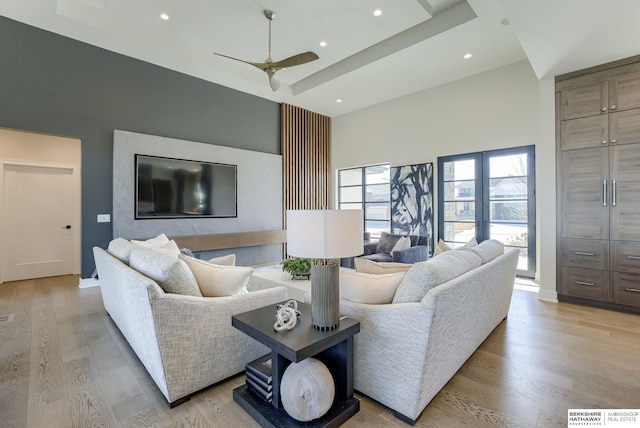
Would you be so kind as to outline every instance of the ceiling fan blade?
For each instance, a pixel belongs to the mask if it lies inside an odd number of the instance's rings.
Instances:
[[[270,66],[277,70],[290,67],[304,64],[319,59],[318,55],[311,51],[308,51],[303,53],[295,55],[280,61],[274,62]]]
[[[248,64],[258,68],[264,71],[268,68],[269,68],[269,64],[265,63],[258,63],[247,61],[229,56],[217,53],[214,52],[214,54],[222,57],[234,60],[240,62]]]

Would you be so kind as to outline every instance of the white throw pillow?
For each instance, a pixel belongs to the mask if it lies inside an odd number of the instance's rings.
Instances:
[[[492,260],[498,256],[504,253],[504,245],[499,241],[491,239],[492,240],[486,240],[471,249],[473,252],[481,258],[483,264],[484,264]]]
[[[420,302],[430,289],[454,278],[472,269],[479,267],[482,263],[480,257],[475,254],[471,251],[447,251],[447,252],[423,262],[415,263],[410,270],[406,273],[393,298],[393,303]]]
[[[212,264],[227,266],[235,266],[236,261],[236,257],[235,254],[231,254],[223,256],[222,256],[209,259],[208,262]]]
[[[392,262],[377,262],[359,257],[353,258],[356,272],[375,274],[384,274],[400,272],[406,272],[411,268],[411,264]]]
[[[436,256],[447,251],[454,249],[448,245],[441,239],[440,239],[435,248],[433,256],[435,257]],[[456,248],[471,248],[477,246],[478,244],[475,238],[476,237],[472,237],[464,246]]]
[[[163,233],[153,238],[145,240],[131,240],[131,242],[141,246],[149,248],[154,247],[161,247],[168,243],[169,241],[168,237]]]
[[[150,248],[139,247],[132,251],[130,257],[130,267],[157,282],[166,293],[170,293],[197,296],[202,296],[195,278],[187,264],[177,258],[169,256]]]
[[[407,236],[399,239],[394,246],[390,253],[391,256],[393,256],[394,252],[398,250],[406,249],[411,247],[411,242],[410,238]]]
[[[184,260],[194,274],[197,284],[203,296],[208,297],[219,297],[245,293],[248,292],[247,287],[253,271],[253,267],[216,265],[208,262],[184,255],[180,255],[179,259]]]
[[[372,274],[356,272],[350,269],[341,269],[340,274],[340,297],[344,299],[360,303],[375,304],[386,304],[391,303],[397,288],[405,275],[405,272],[400,272],[385,274]]]
[[[135,249],[140,247],[123,238],[116,238],[109,242],[108,248],[108,252],[113,256],[117,258],[124,263],[129,264],[130,256],[131,252]]]

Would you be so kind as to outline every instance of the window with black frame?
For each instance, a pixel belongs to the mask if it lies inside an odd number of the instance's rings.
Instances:
[[[379,239],[381,232],[385,231],[389,232],[391,223],[390,206],[389,164],[379,164],[338,170],[338,209],[363,209],[365,231],[371,233],[371,240],[375,241]]]

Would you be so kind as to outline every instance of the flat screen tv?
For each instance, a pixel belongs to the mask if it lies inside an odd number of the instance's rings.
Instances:
[[[135,154],[135,219],[186,218],[237,217],[237,165],[232,165]]]

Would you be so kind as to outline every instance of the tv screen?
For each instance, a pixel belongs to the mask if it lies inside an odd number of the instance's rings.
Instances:
[[[237,217],[237,166],[231,165],[198,161],[168,158],[136,154],[135,159],[136,202],[135,213],[136,219],[181,218]]]

